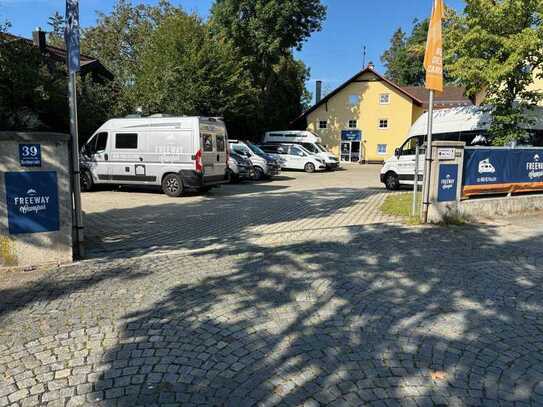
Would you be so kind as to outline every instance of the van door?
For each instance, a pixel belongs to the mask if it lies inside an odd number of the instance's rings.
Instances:
[[[204,181],[218,181],[224,179],[226,170],[226,160],[227,154],[226,150],[227,146],[227,141],[225,133],[202,132],[201,136],[202,154],[202,162],[204,170]]]
[[[291,145],[290,148],[288,159],[289,159],[289,168],[298,169],[304,169],[305,163],[305,154],[301,148],[300,148],[296,145]]]
[[[422,147],[423,140],[423,136],[414,136],[405,141],[405,142],[400,149],[400,154],[398,157],[398,175],[401,184],[413,184],[414,179],[416,156],[416,148],[419,144],[419,163],[418,167],[419,171],[419,180],[421,180],[424,163],[424,151]]]
[[[108,161],[109,157],[108,150],[108,132],[100,132],[93,136],[85,145],[83,151],[82,163],[85,170],[90,172],[95,183],[105,183],[109,182],[109,172]]]
[[[146,177],[139,167],[140,163],[143,164],[143,158],[140,152],[142,145],[142,138],[140,134],[127,132],[118,132],[113,135],[112,142],[111,154],[109,158],[109,178],[112,183],[135,184],[146,182]]]

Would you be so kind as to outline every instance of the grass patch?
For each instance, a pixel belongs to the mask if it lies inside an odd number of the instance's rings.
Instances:
[[[411,191],[405,193],[391,194],[386,197],[380,209],[385,214],[404,218],[408,224],[420,224],[420,216],[411,216],[412,206],[412,199],[413,195]],[[422,193],[418,192],[417,195],[417,214],[419,213],[422,200]]]

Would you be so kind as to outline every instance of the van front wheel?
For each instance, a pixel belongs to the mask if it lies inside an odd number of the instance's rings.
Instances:
[[[91,175],[89,171],[82,171],[80,175],[80,182],[81,190],[84,192],[88,192],[92,190],[94,186],[94,183]]]
[[[181,177],[177,174],[169,174],[164,177],[162,184],[162,189],[164,193],[168,196],[173,197],[180,197],[183,192],[183,185]]]
[[[315,165],[311,163],[307,163],[304,168],[305,172],[310,173],[316,172],[315,171]]]
[[[386,175],[385,181],[385,185],[388,190],[398,190],[400,186],[399,180],[398,176],[394,173],[390,173]]]

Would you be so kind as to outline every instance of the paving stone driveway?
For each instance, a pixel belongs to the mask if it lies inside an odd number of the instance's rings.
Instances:
[[[191,253],[168,251],[163,254],[116,258],[110,256],[51,271],[28,274],[13,273],[0,276],[0,405],[88,405],[95,406],[176,405],[261,406],[377,405],[543,405],[543,258],[540,254],[543,241],[543,215],[524,220],[460,228],[410,228],[394,223],[330,227],[325,233],[318,229],[301,232],[282,241],[238,237]]]
[[[293,233],[305,232],[347,226],[387,222],[396,220],[380,213],[379,208],[386,194],[379,180],[380,166],[354,166],[338,172],[307,174],[300,172],[285,172],[277,180],[258,184],[250,183],[233,186],[228,184],[205,195],[196,195],[173,199],[158,192],[144,191],[119,192],[115,191],[99,191],[83,195],[83,206],[86,212],[87,237],[92,247],[88,254],[94,257],[117,255],[121,252],[133,255],[161,251],[202,249],[234,239],[256,240],[260,243],[272,241],[280,234],[282,241]]]

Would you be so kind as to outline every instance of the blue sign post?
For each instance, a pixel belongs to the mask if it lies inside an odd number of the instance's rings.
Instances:
[[[439,168],[439,177],[438,202],[447,202],[456,201],[457,197],[458,185],[458,164],[442,164]]]
[[[9,172],[5,174],[5,182],[8,216],[9,234],[35,233],[46,232],[59,230],[59,208],[57,176],[56,172]]]
[[[362,137],[362,134],[360,130],[342,130],[341,135],[341,141],[361,141]]]
[[[21,167],[41,167],[41,144],[19,144],[19,159]]]

